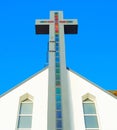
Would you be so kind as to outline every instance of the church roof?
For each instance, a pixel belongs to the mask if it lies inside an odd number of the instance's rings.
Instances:
[[[109,92],[116,96],[117,96],[117,90],[108,90]]]

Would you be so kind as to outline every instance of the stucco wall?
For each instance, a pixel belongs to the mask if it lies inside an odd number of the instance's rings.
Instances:
[[[19,103],[20,97],[28,93],[29,94],[33,97],[33,111],[32,130],[40,129],[42,130],[46,130],[47,126],[47,106],[48,88],[48,70],[46,70],[41,73],[36,75],[26,82],[22,84],[18,87],[13,90],[0,98],[0,130],[15,130],[17,127],[17,118],[19,106]]]
[[[100,130],[116,130],[117,128],[117,101],[116,97],[111,96],[111,94],[110,94],[101,88],[97,87],[93,84],[84,79],[79,76],[78,76],[71,72],[69,72],[70,84],[71,91],[71,95],[72,105],[71,103],[74,119],[74,130],[85,130],[83,114],[83,110],[82,103],[83,98],[88,97],[93,100],[94,100],[96,107],[98,118],[99,122]]]
[[[36,129],[43,130],[47,130],[47,112],[48,92],[48,69],[46,69],[46,70],[36,75],[8,93],[0,98],[0,130],[16,130],[17,126],[17,119],[19,108],[19,103],[20,99],[23,95],[28,94],[32,96],[33,98],[33,112],[32,129],[30,130],[38,130]],[[100,130],[117,130],[117,103],[117,99],[106,92],[100,88],[89,82],[81,77],[70,71],[68,71],[69,85],[70,92],[69,93],[71,103],[70,104],[71,108],[70,109],[72,113],[71,121],[73,124],[74,130],[85,130],[84,119],[83,115],[82,100],[86,97],[92,98],[96,105],[96,108],[99,122]]]

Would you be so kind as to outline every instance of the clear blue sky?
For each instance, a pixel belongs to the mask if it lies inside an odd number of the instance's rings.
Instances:
[[[103,88],[108,90],[115,89],[117,90],[117,0],[1,0],[0,3],[0,94],[2,94],[15,86],[32,75],[44,68],[46,64],[47,55],[47,51],[48,35],[35,35],[35,19],[48,19],[50,10],[60,10],[64,11],[64,18],[68,19],[72,18],[78,19],[79,23],[79,33],[76,35],[65,35],[66,43],[66,50],[67,66],[78,73],[82,75],[91,81],[97,84]]]

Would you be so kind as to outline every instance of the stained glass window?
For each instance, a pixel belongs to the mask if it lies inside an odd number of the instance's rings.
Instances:
[[[59,37],[55,37],[55,40],[56,42],[59,41]],[[57,31],[58,33],[58,30]]]
[[[56,80],[60,80],[60,75],[56,75]]]
[[[55,55],[55,64],[56,62],[55,69],[55,73],[56,87],[56,130],[62,130],[62,111],[61,96],[61,81],[60,66],[60,54],[59,50],[60,52],[60,48],[59,44],[60,46],[59,39],[59,26],[58,21],[59,19],[58,12],[55,12],[55,44],[56,42],[55,47],[56,52]]]
[[[62,112],[60,111],[56,111],[56,117],[58,118],[62,118]]]
[[[61,88],[56,88],[56,94],[61,94]]]
[[[56,95],[56,102],[61,102],[61,96],[60,95]]]
[[[56,68],[56,73],[60,73],[60,68]]]
[[[56,63],[56,67],[60,67],[60,63]]]
[[[62,120],[57,120],[56,123],[57,128],[62,128]]]
[[[61,101],[60,103],[56,103],[56,110],[61,110]]]

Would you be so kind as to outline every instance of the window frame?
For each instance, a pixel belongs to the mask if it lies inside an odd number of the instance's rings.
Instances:
[[[87,95],[83,96],[82,100],[83,116],[84,116],[84,127],[85,127],[85,130],[100,130],[99,117],[97,112],[97,106],[95,101],[95,97],[89,94],[87,94]],[[86,116],[92,117],[95,116],[96,117],[97,122],[96,121],[98,127],[91,127],[90,129],[89,127],[86,126],[86,118],[85,118]],[[95,113],[92,114],[92,113],[89,114],[84,112],[84,103],[91,103],[94,104],[94,107],[95,107]],[[87,99],[90,100],[89,102],[85,102]],[[91,102],[90,101],[91,101]]]
[[[19,105],[18,110],[17,119],[16,126],[16,130],[31,130],[32,129],[32,125],[33,111],[33,104],[34,106],[33,101],[33,97],[27,93],[25,94],[24,95],[20,97],[19,103],[18,107]],[[28,117],[26,116],[31,116],[31,124],[30,128],[20,128],[19,125],[19,121],[20,117],[26,117],[24,116]],[[32,103],[32,109],[31,114],[21,114],[20,111],[22,102],[23,103]],[[27,102],[25,101],[28,100]],[[29,102],[29,100],[30,100],[30,101]]]

